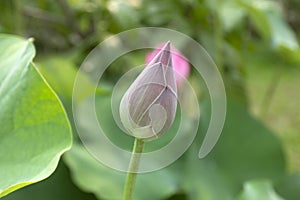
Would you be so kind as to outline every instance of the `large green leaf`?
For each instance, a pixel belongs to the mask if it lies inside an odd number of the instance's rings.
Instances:
[[[45,82],[31,62],[35,54],[35,50],[31,40],[23,40],[22,38],[6,35],[0,35],[0,106],[1,110],[0,115],[0,122],[1,126],[0,133],[0,197],[1,197],[17,189],[44,179],[50,175],[55,169],[62,153],[69,149],[72,141],[70,127],[64,110],[58,98]]]

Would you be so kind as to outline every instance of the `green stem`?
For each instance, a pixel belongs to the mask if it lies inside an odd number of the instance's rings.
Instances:
[[[133,198],[134,191],[137,174],[136,172],[138,171],[139,166],[141,157],[141,153],[143,152],[144,145],[144,141],[140,139],[135,138],[134,145],[128,171],[124,188],[123,199],[126,200],[132,200]]]

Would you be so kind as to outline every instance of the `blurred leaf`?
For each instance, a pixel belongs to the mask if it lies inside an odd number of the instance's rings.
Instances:
[[[44,179],[50,175],[55,169],[61,154],[70,148],[72,142],[70,127],[63,108],[56,96],[37,71],[31,62],[35,53],[34,47],[31,40],[25,40],[17,37],[6,35],[0,35],[0,83],[0,105],[1,109],[0,118],[1,125],[0,134],[1,138],[0,143],[0,158],[1,162],[0,169],[0,196],[3,196],[17,189]]]
[[[224,61],[224,68],[223,66],[224,72],[223,71],[224,77],[223,77],[226,89],[226,93],[227,97],[245,106],[246,108],[248,105],[248,96],[246,88],[246,82],[244,68],[244,63],[242,63],[242,59],[238,52],[230,43],[224,42],[224,57],[227,57]]]
[[[118,126],[115,121],[111,108],[112,105],[111,100],[111,95],[103,96],[97,95],[95,104],[96,104],[97,115],[99,122],[100,125],[106,135],[112,142],[118,146],[127,150],[130,151],[133,145],[133,137],[131,137],[122,131]],[[82,116],[81,119],[82,124],[87,124],[90,119],[90,118],[91,117],[87,116],[86,117]],[[85,106],[90,106],[88,105],[83,105],[82,109],[85,109]],[[93,140],[92,136],[88,136],[86,137],[91,137],[91,141],[94,141]],[[121,97],[121,94],[117,94],[118,96],[120,95]]]
[[[218,1],[214,1],[208,0],[207,3],[210,4],[211,9],[218,13],[218,14],[223,25],[225,31],[230,31],[237,26],[241,24],[246,14],[246,13],[245,9],[238,4],[236,0],[226,0],[221,3]],[[211,2],[214,2],[212,5]]]
[[[238,199],[241,200],[283,200],[274,190],[272,185],[270,181],[262,180],[254,180],[245,183],[244,186],[242,194],[240,195]]]
[[[184,188],[187,193],[190,200],[203,200],[201,199],[210,200],[218,200],[220,199],[225,200],[229,200],[233,199],[234,194],[230,184],[226,180],[224,175],[218,166],[216,166],[215,162],[206,158],[201,160],[197,157],[199,149],[196,145],[193,145],[187,153],[187,160],[185,161],[186,167],[184,173],[185,174],[184,178],[181,182]]]
[[[279,141],[272,132],[265,127],[258,121],[251,117],[246,110],[237,104],[229,101],[227,109],[227,113],[225,125],[221,136],[217,144],[211,153],[205,158],[200,161],[197,157],[197,151],[200,147],[201,138],[197,138],[187,155],[188,158],[185,175],[185,190],[188,192],[190,199],[210,199],[208,200],[231,199],[237,195],[244,182],[254,178],[267,178],[276,181],[285,176],[285,163],[281,145]],[[200,133],[204,132],[210,119],[210,106],[203,103],[201,111],[202,121]],[[200,134],[202,138],[204,136]]]
[[[76,81],[80,82],[80,95],[79,95],[82,99],[94,92],[92,82],[83,73],[78,70],[71,59],[69,58],[58,56],[54,56],[49,58],[44,59],[37,63],[38,68],[47,81],[52,87],[54,90],[64,102],[71,104],[72,99],[72,95],[75,78],[80,78]]]
[[[250,0],[240,0],[237,2],[240,2],[242,7],[243,5],[245,9],[245,10],[249,16],[257,30],[264,38],[269,38],[271,34],[270,26],[268,21],[267,14],[257,6],[257,2]],[[270,1],[272,5],[272,3],[270,0],[269,3]]]
[[[286,22],[285,22],[278,4],[274,1],[264,0],[239,0],[246,9],[248,13],[254,24],[260,33],[265,39],[269,39],[272,41],[272,45],[277,49],[281,47],[287,48],[291,50],[297,50],[299,47],[296,37],[293,31]]]
[[[166,24],[173,20],[174,18],[178,18],[178,15],[180,15],[180,9],[179,2],[174,3],[174,0],[167,0],[163,1],[153,0],[143,0],[142,2],[141,13],[142,17],[143,15],[143,21],[145,21],[147,25],[154,26],[161,26]]]
[[[276,189],[280,195],[289,200],[299,200],[300,198],[300,173],[298,172],[297,172],[284,177],[283,179],[280,183],[276,185]]]
[[[76,10],[84,12],[93,12],[98,9],[100,9],[100,6],[105,6],[104,0],[86,0],[67,0],[69,6]]]
[[[121,199],[122,191],[122,186],[125,181],[125,174],[116,171],[105,166],[100,163],[85,150],[83,146],[74,143],[72,149],[65,155],[64,159],[71,170],[71,174],[75,183],[83,190],[87,192],[93,192],[98,198],[109,199]]]
[[[269,13],[268,18],[271,28],[271,33],[272,45],[276,48],[278,48],[283,47],[291,50],[295,50],[299,49],[299,47],[296,36],[292,29],[289,26],[284,20],[280,13],[275,11]]]
[[[116,21],[123,31],[124,29],[137,28],[139,25],[139,16],[137,10],[127,2],[126,1],[116,0],[111,0],[109,1],[108,2],[108,9],[110,12],[114,20],[116,20]]]
[[[19,11],[18,13],[20,4],[18,1],[6,0],[2,0],[1,3],[0,8],[1,12],[0,23],[0,32],[9,33],[17,33],[21,31],[22,22],[22,18],[20,13]],[[10,23],[13,21],[15,23]]]
[[[220,138],[215,148],[211,153],[210,158],[215,160],[217,165],[228,175],[230,175],[232,181],[238,183],[242,183],[250,179],[257,178],[268,178],[275,181],[281,178],[285,175],[286,166],[284,154],[282,145],[280,141],[272,131],[265,127],[262,123],[251,116],[246,109],[235,102],[229,100],[227,106],[227,112],[225,124]],[[207,112],[207,108],[202,109]]]
[[[292,64],[291,66],[295,65],[296,66],[300,66],[300,48],[299,48],[296,50],[292,50],[288,48],[281,46],[278,50],[282,58],[288,63]]]
[[[122,199],[123,188],[125,182],[126,174],[107,167],[102,164],[94,158],[81,146],[76,144],[64,157],[68,165],[71,169],[72,175],[76,184],[85,191],[89,192],[93,192],[99,199]],[[156,172],[154,172],[143,174],[139,174],[137,179],[136,188],[135,199],[151,200],[156,199],[163,199],[175,193],[177,189],[176,176],[169,168],[165,168]]]
[[[231,30],[238,25],[240,25],[243,18],[244,18],[245,14],[244,10],[234,4],[232,5],[228,3],[225,3],[220,12],[221,12],[221,18],[223,21],[225,31],[229,31]]]

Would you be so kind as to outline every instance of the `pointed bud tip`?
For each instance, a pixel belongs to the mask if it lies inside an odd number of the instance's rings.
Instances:
[[[150,62],[149,65],[151,65],[155,63],[157,63],[159,62],[165,66],[171,66],[172,68],[172,63],[171,46],[171,42],[169,41],[165,43],[165,44],[156,55]]]
[[[165,51],[170,52],[171,46],[171,42],[169,41],[167,41],[164,46],[163,45],[162,51]]]

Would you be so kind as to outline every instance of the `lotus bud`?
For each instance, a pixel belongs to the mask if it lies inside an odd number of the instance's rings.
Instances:
[[[172,63],[172,59],[170,51],[170,42],[168,42],[143,70],[125,93],[120,104],[120,116],[122,124],[129,134],[141,139],[150,140],[156,138],[167,131],[174,121],[177,105],[177,91],[175,78]]]

